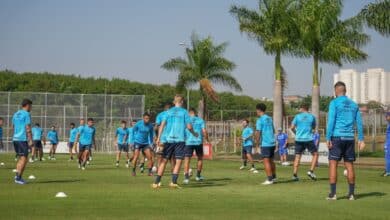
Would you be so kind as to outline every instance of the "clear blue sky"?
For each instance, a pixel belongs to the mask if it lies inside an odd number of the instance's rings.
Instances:
[[[203,36],[211,35],[216,42],[230,42],[225,55],[237,64],[237,69],[232,73],[238,79],[244,89],[243,93],[255,97],[272,97],[273,65],[273,57],[266,55],[258,45],[239,32],[236,20],[228,13],[230,5],[237,3],[256,8],[257,0],[168,0],[164,1],[96,0],[0,0],[0,69],[8,68],[17,71],[44,71],[89,76],[118,77],[136,81],[152,83],[174,83],[178,74],[163,71],[159,66],[170,58],[183,55],[183,48],[179,46],[179,42],[188,42],[192,30]],[[311,93],[311,84],[312,60],[282,57],[282,62],[287,71],[289,84],[287,94],[296,94],[305,95]],[[344,68],[355,68],[363,72],[366,68],[381,67],[390,72],[390,40],[382,37],[369,29],[372,41],[365,49],[370,57],[367,62],[358,65],[346,64]],[[321,65],[324,71],[322,93],[330,95],[334,72],[338,71],[338,66]],[[355,15],[370,0],[345,0],[343,18]]]

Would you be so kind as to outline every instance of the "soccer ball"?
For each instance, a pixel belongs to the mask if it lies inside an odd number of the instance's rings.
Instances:
[[[155,173],[157,172],[157,167],[155,166],[152,167],[152,172]]]
[[[343,175],[346,177],[348,176],[348,173],[347,169],[344,169]]]

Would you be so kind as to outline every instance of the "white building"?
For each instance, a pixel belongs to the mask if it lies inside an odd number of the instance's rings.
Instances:
[[[341,81],[345,83],[347,87],[347,95],[352,99],[358,103],[366,103],[370,101],[376,101],[386,105],[390,105],[390,72],[385,72],[384,69],[378,68],[373,69],[368,69],[366,72],[360,73],[353,69],[346,69],[342,70],[338,73],[334,74],[334,83]]]

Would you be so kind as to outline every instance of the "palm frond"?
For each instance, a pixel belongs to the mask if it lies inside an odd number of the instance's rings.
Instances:
[[[366,23],[367,23],[368,27],[372,28],[378,32],[382,35],[388,37],[390,36],[390,0],[380,0],[369,4],[364,7],[359,14],[360,17],[363,18]]]

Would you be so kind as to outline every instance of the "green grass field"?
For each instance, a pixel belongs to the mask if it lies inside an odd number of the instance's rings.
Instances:
[[[304,175],[308,168],[303,166],[300,173],[301,182],[290,182],[291,167],[277,167],[279,183],[271,186],[264,186],[260,184],[265,178],[264,173],[254,174],[239,170],[240,163],[220,160],[206,161],[204,174],[207,179],[200,183],[194,181],[181,189],[175,190],[166,187],[171,179],[169,175],[163,178],[164,187],[158,190],[153,190],[149,187],[154,178],[143,175],[130,177],[130,171],[123,166],[115,169],[113,155],[95,155],[91,165],[84,171],[79,170],[75,162],[68,162],[66,156],[59,156],[56,161],[46,161],[29,164],[24,175],[25,179],[31,174],[35,175],[37,179],[25,185],[17,185],[13,183],[13,176],[14,162],[11,154],[0,154],[0,161],[6,164],[0,167],[0,219],[136,219],[264,219],[286,220],[297,219],[301,220],[310,219],[331,219],[344,220],[373,219],[377,220],[390,218],[389,206],[390,202],[390,178],[380,177],[382,170],[357,168],[357,201],[347,201],[344,196],[347,192],[347,186],[340,167],[339,176],[338,201],[325,201],[328,190],[327,167],[323,166],[317,170],[318,181],[313,182]],[[68,198],[55,198],[55,194],[61,191],[66,192]]]

